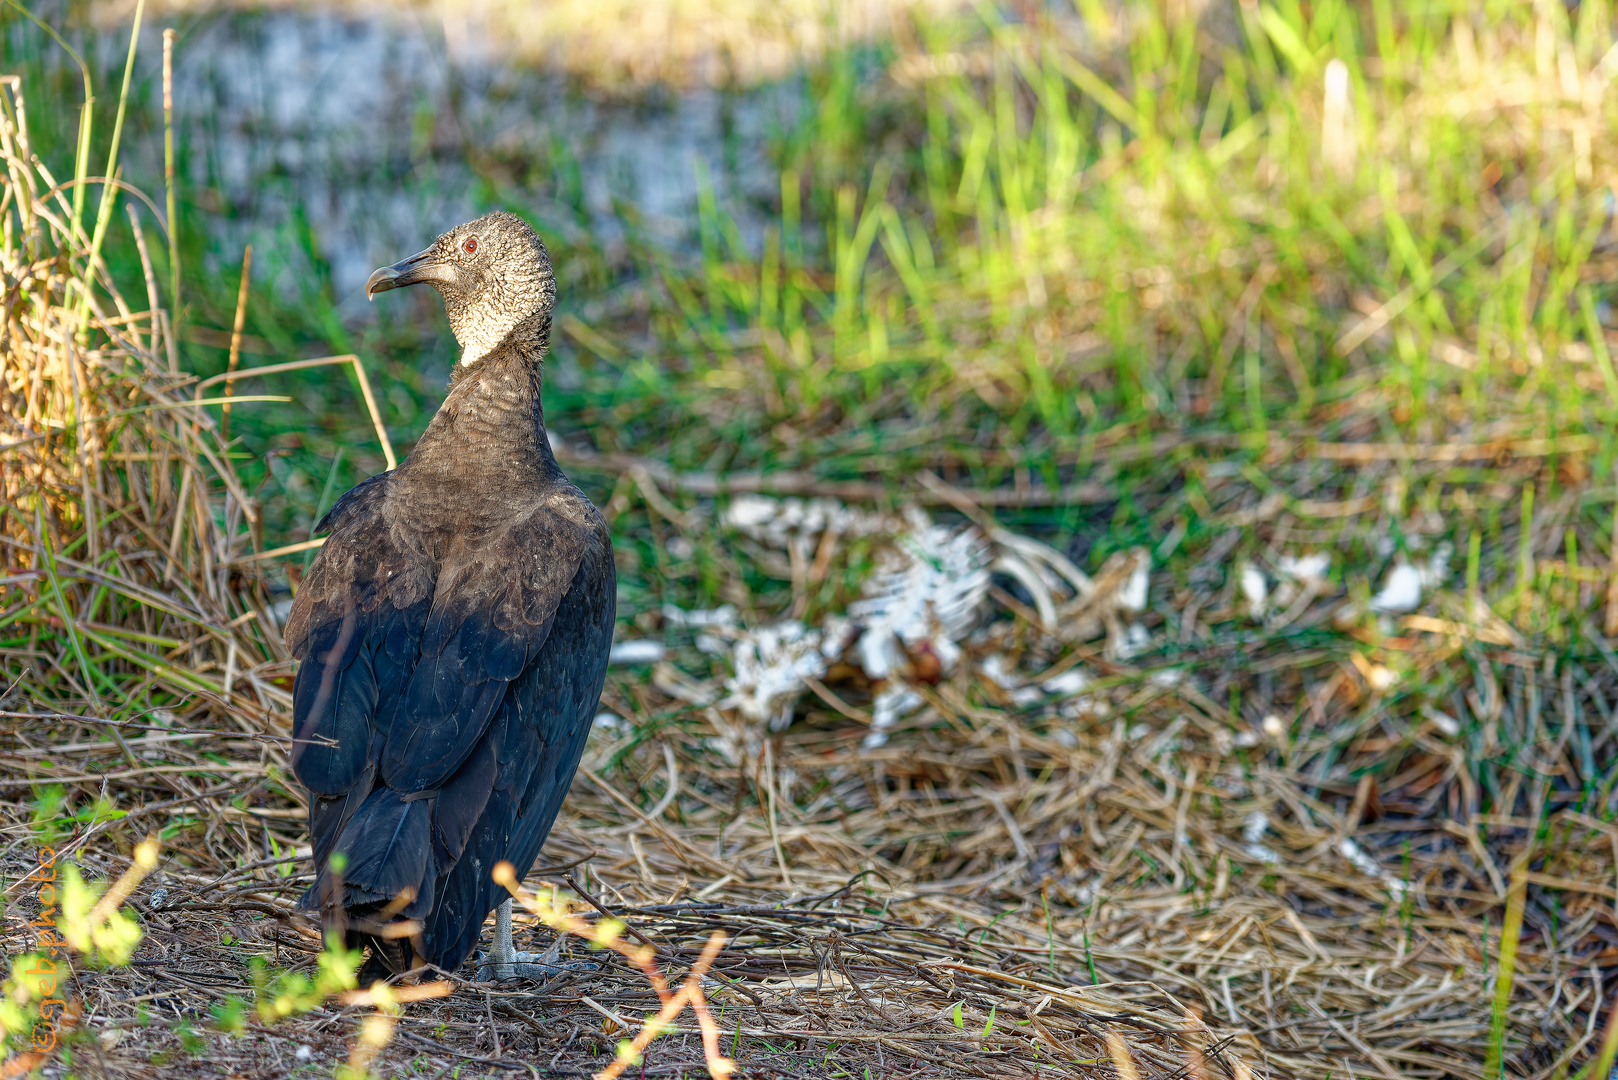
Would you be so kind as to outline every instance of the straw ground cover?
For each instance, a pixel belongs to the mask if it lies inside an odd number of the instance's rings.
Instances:
[[[627,266],[587,266],[613,286],[560,320],[552,410],[566,462],[607,507],[620,550],[625,636],[665,636],[670,664],[613,675],[604,704],[624,723],[601,725],[534,887],[553,883],[624,919],[678,979],[721,928],[730,938],[707,991],[741,1075],[1567,1076],[1598,1073],[1618,954],[1610,315],[1613,31],[1604,4],[1394,14],[1389,6],[1089,7],[1043,26],[980,12],[975,22],[903,26],[890,45],[837,56],[807,77],[819,106],[780,145],[780,224],[756,251],[713,201],[696,221],[697,257],[631,245]],[[277,1025],[251,1019],[252,958],[301,970],[316,954],[289,911],[308,878],[297,791],[283,782],[288,673],[273,600],[298,564],[245,557],[305,537],[254,533],[275,474],[220,437],[219,406],[192,404],[222,357],[170,346],[165,246],[110,214],[96,262],[98,191],[37,173],[9,98],[6,591],[0,601],[11,745],[3,758],[8,876],[49,836],[94,873],[114,876],[156,826],[167,861],[135,897],[148,937],[128,969],[80,973],[82,1040],[69,1048],[78,1073],[277,1075],[347,1060],[362,1010],[335,1003]],[[661,613],[736,603],[750,621],[843,610],[870,554],[833,536],[809,566],[746,539],[716,511],[747,489],[894,503],[915,499],[1065,545],[1083,565],[1142,544],[1154,554],[1145,639],[1126,660],[1099,642],[1048,654],[1025,593],[999,581],[1023,667],[1047,680],[1067,664],[1092,679],[1081,698],[1023,705],[966,663],[937,684],[881,750],[861,750],[871,688],[837,671],[755,755],[729,756],[717,735],[734,719],[694,702],[728,673]],[[462,986],[409,1007],[373,1068],[407,1074],[596,1071],[655,1005],[640,975],[603,954],[565,946],[580,967],[544,986]],[[645,1060],[649,1075],[701,1074],[688,1014]],[[192,317],[233,326],[236,279],[195,282]],[[234,408],[235,447],[258,453],[277,402]],[[7,906],[7,953],[33,943],[30,899]],[[300,318],[269,295],[249,294],[252,318]],[[494,199],[522,207],[522,184],[490,173]],[[1283,561],[1326,553],[1324,574]]]

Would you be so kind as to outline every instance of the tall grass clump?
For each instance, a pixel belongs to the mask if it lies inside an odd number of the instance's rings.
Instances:
[[[217,711],[254,730],[269,722],[271,701],[285,695],[262,668],[285,659],[263,591],[240,561],[260,543],[258,504],[234,472],[204,399],[188,391],[194,379],[178,370],[170,310],[161,307],[139,217],[150,204],[137,190],[125,204],[144,264],[145,296],[132,304],[118,289],[85,226],[80,192],[95,183],[106,189],[96,235],[121,192],[94,177],[88,155],[80,155],[74,177],[57,179],[30,146],[21,81],[13,76],[0,82],[0,152],[5,158],[0,268],[5,300],[0,337],[0,543],[5,549],[0,625],[7,687],[23,686],[6,707],[16,714],[55,710],[94,717],[121,742],[120,727],[151,725],[155,710]]]
[[[44,1065],[82,1017],[70,960],[49,929],[55,924],[83,964],[126,966],[145,935],[140,922],[117,908],[158,865],[158,836],[203,837],[208,849],[226,811],[215,803],[204,818],[170,816],[148,839],[132,845],[134,865],[97,905],[74,860],[99,861],[92,838],[117,848],[131,844],[130,819],[224,794],[239,796],[242,764],[215,753],[193,758],[183,770],[153,764],[152,742],[220,735],[220,750],[285,742],[291,669],[256,562],[263,536],[259,504],[232,467],[229,446],[207,406],[289,399],[232,394],[228,377],[200,380],[179,370],[172,309],[162,306],[140,216],[153,204],[136,188],[90,175],[89,152],[79,153],[73,178],[59,182],[30,144],[21,79],[0,76],[0,215],[0,281],[6,299],[0,337],[0,655],[5,665],[0,705],[15,736],[75,755],[102,744],[131,764],[110,794],[104,782],[93,818],[72,815],[59,785],[44,788],[34,838],[55,844],[41,870],[65,866],[60,919],[41,891],[35,921],[40,951],[19,956],[0,1002],[0,1038],[8,1077]],[[353,985],[357,960],[332,939],[318,957],[318,979],[283,978],[266,1022],[310,1009]],[[124,298],[99,251],[108,218],[125,192],[128,219],[145,278],[145,307]],[[266,777],[244,795],[287,798],[277,756],[257,769]],[[84,226],[85,200],[72,197],[94,183],[104,189],[93,234]],[[288,363],[292,370],[352,361],[374,420],[377,410],[356,357]],[[228,1034],[242,1029],[238,1000],[215,1009],[215,1028]],[[170,782],[191,795],[156,803],[135,793]],[[233,862],[250,862],[253,842],[239,825],[241,844]],[[64,810],[75,823],[71,839],[54,835]],[[265,827],[265,850],[290,852]],[[182,845],[186,862],[214,857]],[[204,396],[222,381],[223,397]],[[377,1051],[362,1039],[357,1054]]]

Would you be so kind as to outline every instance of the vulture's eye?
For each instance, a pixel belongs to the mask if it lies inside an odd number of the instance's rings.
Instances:
[[[474,254],[478,247],[478,241],[476,237],[470,237],[463,243],[463,250],[468,254]]]

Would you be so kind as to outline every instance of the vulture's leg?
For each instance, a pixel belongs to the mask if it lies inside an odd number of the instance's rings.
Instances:
[[[496,910],[496,925],[494,938],[489,953],[484,955],[478,971],[479,982],[506,981],[525,978],[543,980],[574,969],[575,965],[557,965],[554,961],[558,958],[562,941],[561,937],[543,954],[515,951],[512,935],[512,900],[508,898]]]
[[[496,910],[496,928],[495,937],[491,947],[491,958],[494,964],[496,978],[506,980],[514,977],[513,967],[516,959],[512,931],[512,918],[513,900],[508,896]]]

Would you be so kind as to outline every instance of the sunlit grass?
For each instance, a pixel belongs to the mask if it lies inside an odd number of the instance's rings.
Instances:
[[[1223,46],[1188,20],[1171,24],[1143,5],[1128,8],[1133,31],[1112,51],[1086,46],[1072,22],[936,24],[889,65],[926,121],[903,147],[846,168],[821,150],[842,128],[823,108],[800,159],[787,162],[786,187],[802,185],[825,242],[807,243],[795,191],[784,194],[780,239],[766,242],[762,259],[739,256],[722,213],[705,206],[702,276],[671,286],[663,334],[681,343],[706,384],[753,388],[762,411],[803,417],[827,403],[870,420],[980,409],[997,415],[994,443],[1030,465],[1117,423],[1215,424],[1262,438],[1273,425],[1303,421],[1346,392],[1375,387],[1398,428],[1420,438],[1502,421],[1537,426],[1583,425],[1610,412],[1609,379],[1597,365],[1599,295],[1580,302],[1579,283],[1602,277],[1591,257],[1608,219],[1611,115],[1600,51],[1607,16],[1591,4],[1573,27],[1546,9],[1524,20],[1406,16],[1323,2],[1307,20],[1296,7],[1242,7],[1237,47]],[[750,378],[714,378],[733,368]]]
[[[920,26],[884,48],[879,77],[864,53],[841,54],[806,78],[815,109],[781,145],[779,221],[752,250],[716,199],[698,205],[699,259],[682,262],[647,248],[642,265],[661,287],[650,317],[657,352],[637,357],[633,336],[601,324],[559,342],[587,371],[581,389],[557,391],[559,424],[604,448],[648,453],[687,468],[808,468],[827,478],[902,477],[921,467],[954,467],[969,486],[1007,485],[1020,471],[1049,487],[1106,474],[1125,498],[1183,470],[1177,461],[1117,453],[1173,431],[1234,438],[1258,467],[1295,438],[1440,442],[1591,433],[1596,473],[1613,460],[1611,421],[1618,392],[1607,347],[1612,108],[1609,11],[1586,3],[1573,23],[1552,8],[1416,13],[1325,4],[1240,6],[1195,23],[1132,4],[1117,18],[1019,24],[993,9]],[[1093,548],[1093,560],[1132,543],[1158,543],[1169,522],[1125,518]],[[1084,527],[1082,510],[1058,507],[1029,522],[1062,533]],[[1516,569],[1510,554],[1491,549],[1483,576],[1496,580]],[[1212,523],[1190,506],[1186,548],[1196,547]],[[1496,531],[1481,509],[1459,518]]]

